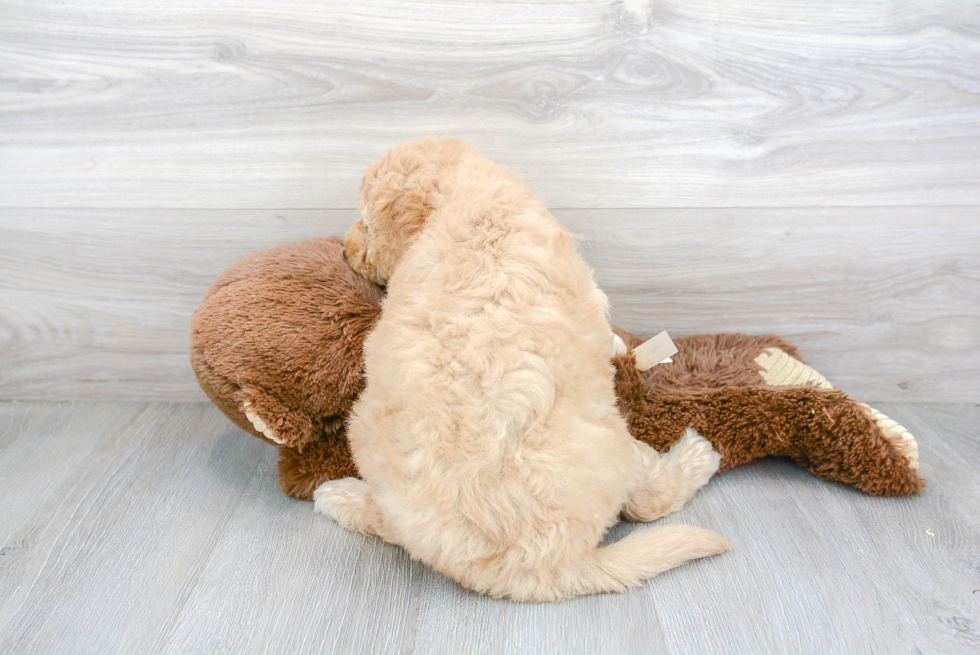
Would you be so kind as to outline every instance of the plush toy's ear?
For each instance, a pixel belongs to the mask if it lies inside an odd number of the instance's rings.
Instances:
[[[314,426],[309,413],[287,405],[263,390],[251,385],[245,385],[235,394],[235,398],[248,420],[256,430],[269,440],[279,445],[287,445],[300,451],[314,439]]]

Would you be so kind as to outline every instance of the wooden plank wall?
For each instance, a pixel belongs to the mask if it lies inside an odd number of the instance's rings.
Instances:
[[[363,167],[396,141],[429,133],[460,136],[516,171],[575,233],[613,302],[613,320],[639,333],[777,332],[800,345],[811,363],[844,389],[866,400],[980,402],[980,12],[974,3],[932,1],[726,2],[722,0],[491,2],[417,0],[311,3],[304,0],[37,2],[0,2],[0,399],[202,399],[186,360],[189,315],[217,272],[245,254],[276,243],[343,232],[350,221]]]

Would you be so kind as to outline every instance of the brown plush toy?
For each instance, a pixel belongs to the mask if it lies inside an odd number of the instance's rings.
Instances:
[[[280,483],[285,494],[312,501],[313,490],[323,481],[357,475],[344,433],[344,419],[364,386],[362,352],[363,341],[379,315],[383,291],[351,270],[343,257],[344,248],[340,239],[328,238],[283,245],[255,253],[234,264],[217,277],[193,317],[190,349],[192,366],[203,390],[217,407],[238,427],[280,448]]]
[[[352,272],[344,260],[343,245],[338,239],[320,239],[280,246],[256,253],[231,266],[217,278],[192,318],[191,362],[202,388],[220,410],[242,429],[279,447],[279,482],[284,493],[308,501],[322,482],[358,474],[344,435],[344,421],[363,385],[362,343],[380,313],[383,290]],[[722,456],[720,471],[769,455],[788,456],[820,477],[879,495],[914,494],[926,485],[919,476],[917,446],[911,435],[897,423],[836,389],[797,357],[796,348],[775,336],[749,337],[735,334],[678,338],[672,363],[660,364],[640,373],[632,352],[614,357],[619,404],[634,437],[663,452],[691,426],[698,430]],[[614,328],[631,350],[641,342],[631,334]]]

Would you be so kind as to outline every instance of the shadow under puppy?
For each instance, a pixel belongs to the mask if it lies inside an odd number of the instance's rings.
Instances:
[[[458,140],[432,138],[398,145],[367,169],[359,200],[362,217],[345,239],[350,266],[375,283],[388,285],[382,315],[364,344],[366,386],[351,412],[347,437],[362,480],[350,478],[323,483],[315,494],[316,510],[357,531],[376,534],[407,549],[412,555],[475,591],[525,601],[553,601],[596,592],[619,591],[687,561],[724,552],[728,542],[710,531],[680,524],[635,532],[609,547],[597,548],[604,534],[621,516],[647,522],[679,510],[718,468],[720,456],[692,429],[663,455],[631,437],[614,393],[614,336],[607,319],[607,300],[594,281],[591,269],[575,250],[574,239],[511,172],[489,161]]]

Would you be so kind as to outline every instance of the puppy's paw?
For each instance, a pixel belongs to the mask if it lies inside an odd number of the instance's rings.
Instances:
[[[688,428],[680,439],[672,445],[667,454],[672,466],[689,472],[693,484],[698,488],[704,485],[718,470],[721,460],[721,456],[713,447],[712,443],[703,437],[694,428]]]
[[[314,511],[331,519],[351,530],[368,534],[378,534],[381,524],[381,516],[374,502],[369,485],[362,480],[355,478],[344,478],[339,480],[331,480],[320,485],[314,493]]]
[[[613,333],[612,338],[612,344],[613,356],[625,355],[630,351],[622,338],[618,334]]]
[[[687,503],[718,469],[721,458],[709,442],[692,429],[688,429],[682,437],[665,453],[658,453],[646,444],[637,441],[637,447],[642,459],[642,473],[630,485],[630,495],[622,510],[622,514],[626,519],[648,522],[678,511]]]
[[[323,483],[313,492],[314,508],[315,513],[320,514],[335,521],[339,521],[338,505],[343,502],[344,493],[343,488],[343,484],[346,479],[332,480]]]

